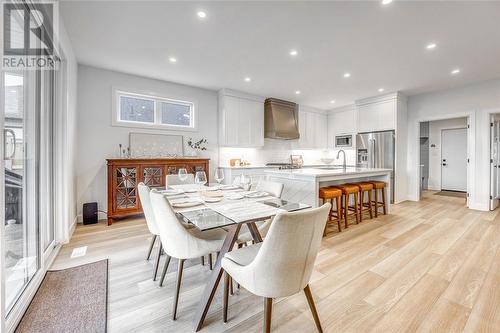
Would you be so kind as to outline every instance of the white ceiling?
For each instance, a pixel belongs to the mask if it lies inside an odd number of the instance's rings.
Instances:
[[[79,63],[165,80],[212,89],[231,88],[268,97],[277,97],[320,108],[326,109],[352,103],[356,99],[377,95],[381,86],[387,92],[399,90],[409,95],[500,77],[500,2],[410,2],[396,1],[384,7],[380,1],[362,2],[240,2],[92,1],[61,2],[61,12]],[[200,19],[196,14],[200,9],[207,13],[206,19]],[[461,73],[455,76],[450,75],[450,70],[460,67]],[[435,50],[427,50],[426,45],[431,42],[437,43]],[[289,55],[291,48],[299,52],[294,58]],[[353,74],[348,80],[342,76],[345,72]],[[178,59],[175,64],[169,62],[171,55]],[[249,84],[243,80],[248,75],[252,80]]]

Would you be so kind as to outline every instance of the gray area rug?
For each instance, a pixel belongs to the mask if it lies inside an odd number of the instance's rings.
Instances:
[[[107,332],[107,295],[108,273],[108,259],[58,271],[48,271],[40,287],[23,317],[15,332]]]
[[[453,197],[462,198],[466,198],[466,194],[465,192],[447,191],[441,191],[434,194],[435,195],[444,196]]]

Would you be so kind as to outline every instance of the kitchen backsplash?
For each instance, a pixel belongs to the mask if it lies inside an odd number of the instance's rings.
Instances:
[[[304,165],[319,164],[324,164],[321,160],[322,156],[335,158],[338,150],[328,149],[330,150],[312,149],[292,149],[292,141],[282,140],[265,139],[265,145],[261,148],[241,148],[223,147],[219,148],[219,161],[221,166],[229,166],[229,160],[233,158],[241,158],[251,163],[251,165],[261,166],[271,162],[282,163],[290,163],[290,154],[295,154],[302,155],[304,160]],[[354,165],[356,161],[354,148],[345,149],[346,155],[346,161],[348,165]],[[339,164],[343,161],[341,160],[335,160],[334,164]]]

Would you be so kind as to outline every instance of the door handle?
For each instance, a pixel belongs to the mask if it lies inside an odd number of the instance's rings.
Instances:
[[[13,158],[15,154],[16,150],[16,139],[15,132],[11,129],[4,129],[4,158],[5,160],[9,160]],[[12,151],[10,155],[7,155],[6,149],[7,147],[7,140],[8,134],[10,134],[12,138]]]

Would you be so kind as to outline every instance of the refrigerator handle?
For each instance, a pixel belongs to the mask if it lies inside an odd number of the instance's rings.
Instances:
[[[370,139],[371,149],[369,149],[370,151],[370,163],[369,167],[371,168],[375,168],[376,163],[375,158],[376,160],[376,140],[374,139]]]

